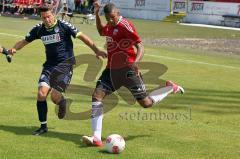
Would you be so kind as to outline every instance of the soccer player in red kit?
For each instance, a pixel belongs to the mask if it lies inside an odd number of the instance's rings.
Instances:
[[[145,86],[142,79],[141,74],[138,69],[137,64],[142,58],[144,53],[144,48],[140,38],[135,29],[132,23],[120,15],[118,10],[113,3],[109,3],[104,6],[104,12],[107,22],[104,26],[100,18],[99,13],[100,6],[99,2],[95,2],[94,4],[96,16],[96,23],[98,32],[102,36],[106,36],[108,59],[107,67],[103,72],[97,83],[94,91],[92,97],[92,122],[93,136],[83,136],[82,139],[85,144],[89,145],[98,146],[102,146],[101,134],[102,132],[103,108],[102,102],[105,97],[113,92],[117,90],[122,86],[126,87],[129,90],[140,105],[145,108],[148,108],[164,99],[166,97],[171,93],[184,92],[184,89],[171,81],[166,81],[166,86],[156,90],[147,95],[146,91]],[[136,50],[135,52],[134,47]]]

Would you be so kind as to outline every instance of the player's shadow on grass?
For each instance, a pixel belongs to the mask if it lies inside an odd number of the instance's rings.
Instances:
[[[82,134],[78,134],[68,133],[58,132],[50,130],[49,132],[38,137],[54,138],[66,141],[71,142],[77,145],[82,148],[87,147],[87,146],[82,143],[81,140]],[[32,126],[33,127],[28,126],[24,127],[25,126],[14,126],[4,125],[0,125],[0,130],[16,134],[17,135],[21,135],[32,136],[34,137],[31,133],[37,129],[38,129],[38,127]],[[145,137],[149,137],[149,135],[130,135],[123,138],[127,141],[132,140],[133,140],[136,138]],[[105,138],[102,139],[105,140]],[[37,137],[39,136],[34,136]]]
[[[216,90],[196,89],[190,89],[186,88],[186,94],[182,95],[177,95],[169,96],[166,101],[167,102],[166,106],[162,106],[165,108],[172,109],[186,109],[186,107],[191,107],[193,111],[207,113],[217,115],[226,115],[239,114],[240,112],[240,92],[238,91],[224,91]]]
[[[80,140],[83,135],[81,134],[66,133],[53,131],[50,129],[48,132],[40,136],[39,137],[54,138],[75,143],[75,144],[80,146],[84,146]],[[17,135],[22,135],[31,136],[35,137],[32,134],[32,132],[38,129],[39,127],[32,126],[34,127],[26,126],[27,127],[21,126],[16,126],[0,125],[0,130],[13,133]],[[37,137],[39,136],[35,136]]]

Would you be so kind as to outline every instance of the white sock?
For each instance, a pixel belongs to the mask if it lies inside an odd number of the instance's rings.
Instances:
[[[149,97],[153,100],[154,104],[159,102],[161,101],[171,93],[173,92],[173,87],[171,86],[168,86],[155,90],[149,94]]]
[[[102,127],[103,113],[103,106],[102,102],[92,102],[92,125],[93,133],[94,137],[95,137],[100,140],[101,140]]]

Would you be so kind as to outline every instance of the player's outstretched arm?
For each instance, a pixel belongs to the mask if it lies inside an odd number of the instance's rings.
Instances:
[[[13,55],[15,52],[16,54],[16,51],[21,49],[28,44],[30,43],[28,42],[24,39],[19,41],[12,47],[14,48],[9,49],[9,53]]]
[[[97,1],[95,2],[94,3],[94,9],[96,17],[96,23],[97,29],[100,35],[102,36],[103,35],[102,31],[104,27],[104,24],[102,22],[99,14],[100,8],[101,7],[99,2]]]
[[[103,51],[102,51],[99,49],[98,48],[90,38],[86,35],[82,33],[77,37],[77,38],[84,42],[87,46],[93,50],[97,57],[98,58],[100,57],[105,58],[107,57],[107,53]]]

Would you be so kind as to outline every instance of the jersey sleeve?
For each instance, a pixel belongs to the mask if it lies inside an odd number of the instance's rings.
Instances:
[[[30,32],[25,36],[25,40],[28,42],[31,42],[37,39],[39,39],[38,33],[40,29],[41,25],[42,24],[37,24],[39,25],[34,26]]]
[[[63,24],[65,31],[69,34],[75,38],[76,38],[78,33],[80,33],[80,32],[75,26],[70,23],[63,21],[61,21]]]
[[[137,34],[136,30],[133,25],[128,25],[130,26],[125,26],[124,29],[124,33],[127,39],[130,39],[133,43],[134,44],[141,42],[140,36]]]

